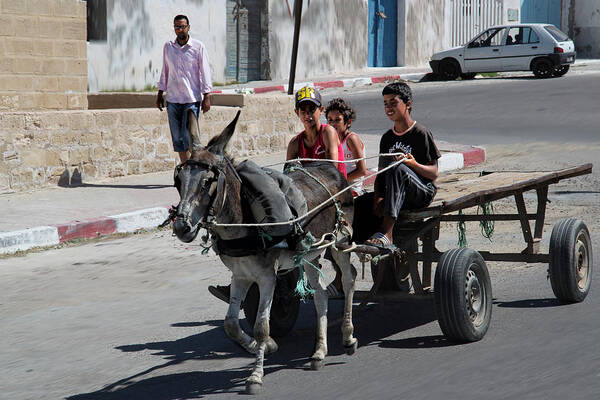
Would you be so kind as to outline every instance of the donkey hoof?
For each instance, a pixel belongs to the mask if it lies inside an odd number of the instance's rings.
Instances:
[[[247,382],[246,385],[246,394],[253,395],[257,395],[261,393],[262,391],[262,384],[253,382]]]
[[[266,344],[265,354],[270,354],[275,352],[278,350],[278,346],[276,342],[271,338],[269,336],[269,339],[267,339]]]
[[[356,352],[358,344],[358,342],[356,339],[353,344],[349,345],[344,345],[344,350],[347,355],[352,355]]]
[[[316,371],[322,369],[324,365],[324,360],[315,359],[311,359],[311,369]]]

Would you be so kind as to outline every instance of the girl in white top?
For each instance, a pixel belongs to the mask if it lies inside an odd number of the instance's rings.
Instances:
[[[365,145],[356,133],[350,130],[351,124],[356,116],[354,109],[344,100],[340,98],[334,98],[327,105],[325,112],[328,124],[335,128],[342,146],[345,160],[361,159],[353,163],[347,163],[346,166],[348,183],[354,181],[366,175],[366,163],[364,159],[365,155]],[[326,291],[329,298],[344,298],[341,277],[341,272],[333,260],[329,250],[325,254],[325,258],[331,261],[335,269],[336,273],[334,280],[327,286]],[[363,193],[362,182],[352,186],[352,192],[355,197]]]
[[[366,163],[364,159],[365,155],[365,148],[364,144],[357,134],[350,130],[352,121],[356,118],[356,114],[354,110],[346,101],[341,98],[334,98],[327,105],[325,112],[328,124],[335,128],[343,148],[345,160],[362,159],[353,163],[347,163],[346,166],[348,180],[351,184],[356,180],[366,175]],[[352,189],[355,197],[363,193],[363,187],[362,182],[353,185]]]

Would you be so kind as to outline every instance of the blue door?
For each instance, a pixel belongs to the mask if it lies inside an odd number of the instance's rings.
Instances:
[[[397,65],[397,0],[369,0],[368,7],[368,67],[388,67]]]
[[[561,0],[521,0],[521,23],[549,23],[554,25],[560,29],[561,25]]]

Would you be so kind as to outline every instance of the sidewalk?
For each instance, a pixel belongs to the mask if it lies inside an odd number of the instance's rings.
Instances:
[[[66,241],[87,239],[110,234],[133,232],[142,229],[154,229],[167,218],[169,205],[178,204],[179,196],[173,185],[173,171],[118,178],[92,183],[70,188],[54,187],[28,193],[17,193],[0,195],[0,206],[3,216],[0,222],[0,254],[9,254],[37,247],[55,246]],[[480,163],[485,160],[485,152],[482,148],[438,142],[442,155],[439,165],[441,171],[449,171]],[[265,166],[283,162],[285,158],[285,152],[251,158],[260,165]],[[379,137],[375,135],[363,135],[368,154],[377,154]],[[368,159],[367,166],[372,172],[376,170],[377,158]],[[282,164],[271,167],[281,170]],[[372,184],[375,178],[370,178],[367,184]]]

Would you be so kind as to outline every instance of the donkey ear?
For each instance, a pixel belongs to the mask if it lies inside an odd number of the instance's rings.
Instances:
[[[221,133],[221,134],[212,138],[209,142],[207,146],[207,150],[214,154],[223,155],[225,151],[227,145],[234,133],[237,122],[241,111],[238,111],[235,117],[229,124]]]
[[[200,136],[198,122],[194,113],[191,109],[188,109],[187,114],[187,121],[186,125],[188,134],[190,141],[190,148],[191,152],[198,149],[202,148],[200,141]]]

